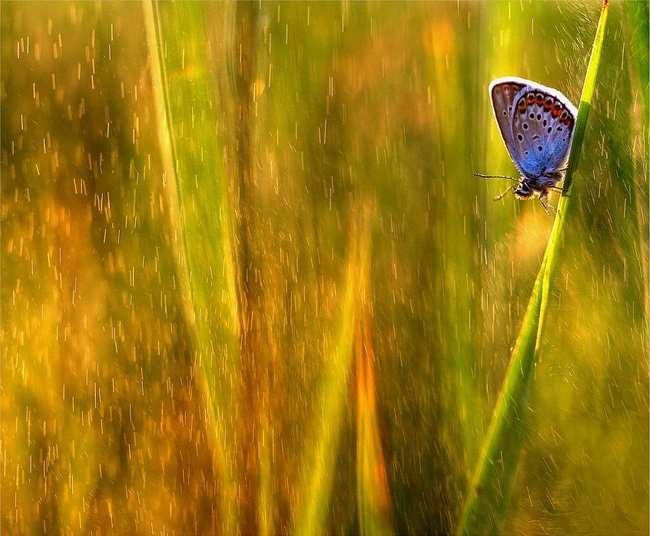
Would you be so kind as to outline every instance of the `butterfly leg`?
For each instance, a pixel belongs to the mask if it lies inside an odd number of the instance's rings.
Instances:
[[[548,194],[539,194],[538,198],[545,211],[550,216],[552,212],[555,215],[556,211],[555,207],[548,203]]]
[[[517,186],[510,187],[500,194],[493,199],[493,201],[498,201],[500,200],[508,194],[516,190],[518,186],[516,185]]]

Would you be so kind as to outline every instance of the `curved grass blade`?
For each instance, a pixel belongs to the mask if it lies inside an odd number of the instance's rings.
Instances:
[[[370,233],[367,222],[371,222],[374,211],[374,203],[366,203],[361,211],[358,226],[366,231],[363,236],[360,265],[357,287],[356,311],[354,321],[354,345],[356,408],[356,489],[358,524],[357,530],[360,535],[369,536],[377,535],[388,536],[394,534],[394,525],[391,500],[386,467],[381,441],[381,432],[377,407],[377,394],[375,378],[375,356],[373,342],[373,318],[371,298],[373,294],[370,275]]]
[[[333,468],[339,448],[341,432],[345,413],[345,405],[349,395],[348,387],[353,359],[354,330],[359,283],[365,276],[369,259],[369,229],[363,229],[359,236],[353,235],[351,245],[344,291],[342,295],[339,319],[338,338],[328,358],[319,390],[317,407],[321,409],[312,417],[311,428],[306,437],[306,445],[301,467],[302,478],[298,488],[299,501],[295,509],[293,524],[295,534],[321,534],[326,532],[327,509],[330,503],[334,474]]]
[[[391,502],[384,456],[380,436],[380,426],[378,419],[374,366],[375,360],[372,339],[372,323],[370,311],[362,296],[359,301],[355,332],[356,385],[357,436],[356,441],[356,479],[359,534],[366,536],[394,534]],[[364,277],[359,286],[365,296],[369,296],[368,292],[368,278]]]
[[[458,535],[498,534],[507,509],[511,487],[519,456],[528,396],[532,382],[534,367],[540,352],[551,281],[573,186],[573,177],[579,158],[595,86],[605,32],[608,10],[608,0],[604,0],[581,97],[573,142],[562,194],[546,250],[514,349],[499,400],[494,411],[482,452],[470,485],[457,531]]]
[[[239,360],[237,330],[237,315],[238,307],[231,239],[230,213],[224,166],[219,150],[203,150],[221,145],[213,126],[217,124],[215,96],[209,60],[204,51],[205,35],[205,4],[192,2],[161,3],[144,0],[143,4],[145,24],[150,53],[152,84],[158,127],[160,149],[166,181],[166,200],[171,227],[175,232],[172,245],[177,263],[176,273],[185,326],[193,343],[199,370],[198,381],[204,393],[213,428],[213,444],[220,487],[218,514],[221,531],[225,534],[235,533],[238,522],[236,454],[234,445],[238,393],[229,380],[239,375]],[[193,136],[184,134],[190,124]]]

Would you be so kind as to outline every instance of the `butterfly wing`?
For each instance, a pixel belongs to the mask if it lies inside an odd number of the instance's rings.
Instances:
[[[526,177],[554,176],[566,166],[573,137],[577,111],[571,102],[559,91],[529,81],[515,96],[514,99],[511,131],[516,154],[519,159],[519,166]]]
[[[526,79],[515,77],[496,78],[490,85],[490,92],[494,114],[506,147],[515,165],[524,177],[536,179],[545,175],[554,175],[566,165],[573,136],[577,110],[563,94],[556,90]],[[551,180],[549,184],[554,184],[555,180]]]
[[[515,102],[515,98],[526,86],[528,81],[521,79],[508,77],[495,79],[490,85],[489,89],[494,115],[498,125],[501,135],[512,160],[521,173],[524,174],[524,170],[520,164],[522,158],[519,147],[515,145],[515,139],[512,128],[513,126],[513,119],[516,109]]]

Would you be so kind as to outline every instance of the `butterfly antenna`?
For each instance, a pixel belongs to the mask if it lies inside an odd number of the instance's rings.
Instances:
[[[488,179],[497,178],[502,178],[511,180],[519,182],[519,179],[513,178],[515,177],[500,175],[485,175],[487,174],[474,173],[474,175],[479,177]]]
[[[498,201],[502,199],[504,197],[511,192],[513,192],[517,189],[517,185],[510,187],[493,199],[493,201]]]

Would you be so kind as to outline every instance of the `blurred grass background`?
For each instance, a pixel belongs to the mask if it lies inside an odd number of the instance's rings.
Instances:
[[[599,9],[599,2],[448,2],[90,3],[2,2],[2,89],[2,530],[9,534],[190,534],[356,533],[443,534],[453,532],[552,223],[538,203],[491,199],[503,185],[474,178],[472,172],[514,173],[492,117],[486,86],[497,76],[520,75],[559,89],[577,103]],[[528,426],[504,531],[508,534],[644,534],[648,533],[647,231],[648,227],[648,4],[642,1],[613,2],[597,90],[574,186],[574,205],[557,270],[563,285],[553,289],[544,345],[530,401]]]

